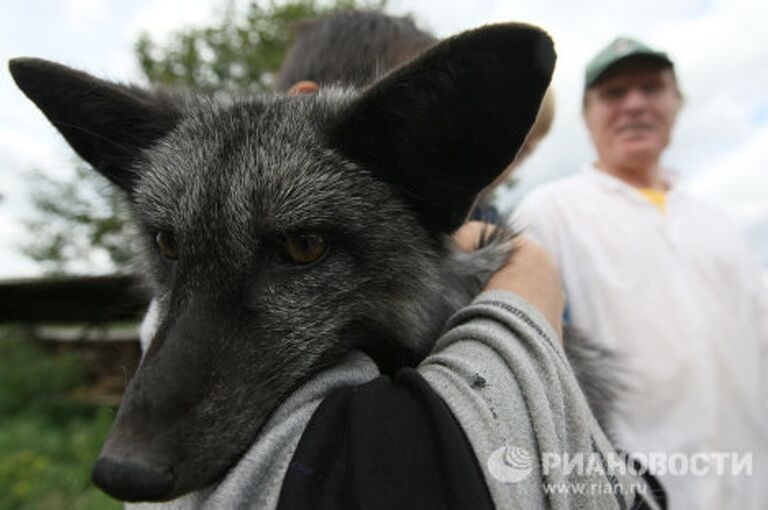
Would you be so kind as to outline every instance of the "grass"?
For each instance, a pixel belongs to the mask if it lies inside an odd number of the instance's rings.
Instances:
[[[22,340],[19,330],[7,328],[0,330],[0,453],[0,510],[92,510],[122,509],[122,504],[102,493],[89,482],[90,470],[113,421],[114,409],[87,404],[72,397],[75,390],[86,383],[86,372],[81,360],[71,355],[51,355]]]

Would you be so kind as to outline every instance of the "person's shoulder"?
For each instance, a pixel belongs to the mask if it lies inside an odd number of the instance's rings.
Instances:
[[[672,207],[677,207],[679,220],[684,224],[689,235],[700,240],[706,240],[706,244],[711,247],[724,260],[728,259],[736,261],[736,265],[747,271],[760,272],[758,259],[753,247],[751,247],[743,230],[734,219],[712,204],[690,193],[681,191],[676,196]]]
[[[687,208],[709,217],[717,218],[727,222],[727,216],[718,208],[716,206],[685,189],[676,191],[677,198],[683,206]]]
[[[512,217],[528,218],[544,215],[555,215],[560,211],[566,209],[568,204],[573,200],[577,200],[584,192],[585,180],[582,172],[577,172],[567,176],[541,184],[529,191],[516,207]]]
[[[554,180],[548,181],[533,188],[526,196],[525,201],[529,201],[533,202],[563,196],[567,196],[585,185],[583,172],[576,172]]]
[[[695,219],[698,225],[705,225],[710,232],[716,231],[725,234],[729,234],[739,236],[739,229],[734,220],[727,215],[723,211],[712,204],[685,190],[679,190],[674,198],[679,208],[687,215]]]

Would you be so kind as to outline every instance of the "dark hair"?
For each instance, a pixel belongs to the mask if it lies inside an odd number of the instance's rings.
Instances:
[[[378,11],[345,11],[298,23],[294,33],[294,41],[277,76],[275,88],[280,91],[286,91],[295,83],[304,80],[314,81],[321,85],[337,83],[347,86],[366,86],[387,72],[413,58],[438,41],[433,35],[418,28],[410,16],[400,17],[390,16]]]

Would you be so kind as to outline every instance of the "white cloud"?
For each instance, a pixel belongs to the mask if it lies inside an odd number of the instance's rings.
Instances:
[[[156,40],[162,40],[174,31],[184,26],[191,25],[200,25],[210,21],[215,14],[220,11],[220,6],[224,4],[207,0],[153,0],[140,9],[127,24],[126,33],[134,41],[141,32],[147,32]]]
[[[89,31],[93,25],[105,22],[109,16],[109,12],[106,0],[65,0],[64,5],[65,13],[67,21],[74,31],[78,33],[84,33]]]
[[[692,192],[707,199],[729,213],[737,221],[745,223],[768,221],[768,127],[757,131],[743,144],[728,152],[705,168],[701,175],[691,181],[688,186]]]
[[[41,169],[54,176],[60,177],[70,175],[73,158],[68,156],[70,152],[62,141],[51,145],[50,140],[42,140],[21,131],[14,131],[0,127],[0,159],[4,168],[12,168],[23,173],[24,170]],[[8,181],[0,181],[0,185],[6,185]]]

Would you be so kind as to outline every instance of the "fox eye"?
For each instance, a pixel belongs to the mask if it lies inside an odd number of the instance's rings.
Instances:
[[[160,252],[164,257],[175,261],[178,257],[178,250],[174,234],[168,231],[159,231],[155,236],[155,241]]]
[[[319,260],[327,253],[328,245],[326,239],[319,235],[308,233],[301,234],[286,234],[279,244],[279,256],[286,262],[294,264],[306,265]]]

